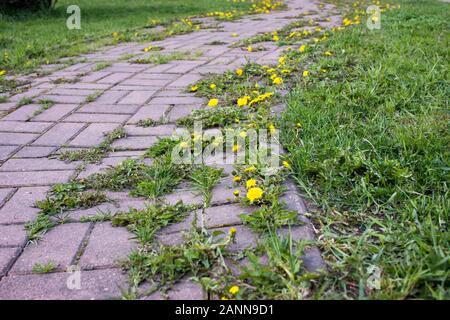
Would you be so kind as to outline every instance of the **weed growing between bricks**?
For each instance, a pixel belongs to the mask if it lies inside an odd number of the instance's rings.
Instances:
[[[193,60],[202,56],[202,52],[200,51],[193,52],[187,51],[182,51],[178,52],[175,52],[164,54],[157,53],[153,54],[148,57],[141,58],[130,61],[133,63],[140,64],[166,64],[172,61],[183,60]]]
[[[58,159],[64,161],[69,162],[78,161],[82,161],[86,164],[87,163],[97,163],[102,160],[107,153],[114,151],[111,145],[116,140],[124,138],[127,136],[126,132],[123,127],[119,127],[114,130],[106,135],[105,139],[97,146],[92,148],[73,151],[66,151],[57,156]]]

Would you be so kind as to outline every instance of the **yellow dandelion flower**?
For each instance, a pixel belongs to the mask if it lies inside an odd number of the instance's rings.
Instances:
[[[234,146],[233,144],[232,151],[235,153],[237,153],[239,149],[239,145],[235,144]]]
[[[0,76],[2,76],[6,74],[8,72],[5,70],[0,70]]]
[[[255,172],[256,171],[256,167],[252,166],[249,167],[244,170],[244,172],[249,173]]]
[[[210,99],[208,103],[208,106],[211,107],[216,107],[218,105],[219,101],[218,99],[214,98],[212,99]]]
[[[198,90],[198,86],[197,85],[193,85],[192,87],[191,85],[190,91],[192,92],[196,92]]]
[[[239,190],[235,190],[233,193],[234,196],[237,197],[239,196],[240,192]]]
[[[246,196],[249,201],[252,202],[261,198],[263,194],[263,190],[261,188],[257,187],[254,187],[249,189]]]
[[[223,296],[222,295],[221,300],[229,300],[227,297]]]
[[[212,83],[210,86],[210,89],[214,90],[215,88],[216,90],[216,84]]]
[[[233,33],[232,36],[233,37],[237,37],[239,35],[237,33]]]
[[[306,70],[304,71],[303,72],[303,77],[307,77],[311,74],[310,73],[308,70]]]
[[[285,169],[290,169],[291,168],[291,164],[290,166],[289,162],[285,161],[282,162],[283,167],[287,168]]]
[[[333,54],[331,52],[327,51],[323,54],[327,56],[332,56]]]
[[[248,46],[247,49],[248,52],[252,52],[253,50],[254,49],[250,46]]]
[[[274,125],[272,124],[269,125],[269,130],[271,134],[274,134],[276,131],[276,129]]]
[[[239,288],[238,286],[232,286],[229,290],[230,293],[234,295],[238,293],[240,289]]]
[[[240,177],[242,176],[234,176],[233,178],[233,182],[240,182],[242,178]]]
[[[247,133],[244,131],[243,131],[239,133],[239,136],[242,138],[246,138],[247,137]]]
[[[283,83],[283,79],[280,77],[275,77],[273,80],[273,84],[275,85],[279,85]]]
[[[236,234],[237,230],[235,227],[233,227],[229,229],[229,234],[232,235]]]
[[[304,52],[306,49],[306,45],[301,45],[298,50],[300,51],[298,52]]]
[[[237,68],[236,73],[238,76],[242,76],[243,72],[243,70],[242,69],[238,69]]]
[[[256,180],[254,179],[250,179],[246,181],[246,187],[248,188],[255,187],[256,185]]]
[[[244,96],[246,97],[239,98],[237,101],[237,105],[241,107],[247,105],[248,103],[248,96]]]

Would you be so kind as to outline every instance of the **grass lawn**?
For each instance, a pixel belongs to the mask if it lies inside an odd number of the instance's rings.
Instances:
[[[185,17],[192,15],[214,11],[224,11],[249,8],[251,5],[250,1],[238,2],[220,0],[86,0],[59,0],[55,10],[35,13],[18,13],[14,15],[0,15],[0,70],[4,69],[14,72],[28,70],[47,61],[53,62],[55,58],[72,55],[84,52],[92,48],[92,44],[86,43],[86,39],[98,38],[109,36],[114,32],[119,32],[145,26],[150,19],[164,20]],[[69,30],[66,26],[66,19],[70,16],[66,12],[67,6],[76,4],[81,8],[81,30]],[[97,45],[105,44],[105,42],[97,41]]]
[[[298,85],[288,98],[288,107],[281,122],[283,140],[291,155],[295,179],[311,203],[317,206],[312,215],[318,230],[320,246],[332,272],[317,283],[316,294],[317,298],[377,298],[398,299],[409,298],[450,299],[450,248],[449,217],[450,208],[449,185],[449,152],[450,140],[448,123],[449,73],[449,34],[450,8],[448,4],[437,1],[402,1],[401,9],[382,13],[381,29],[372,31],[365,27],[365,22],[337,33],[321,46],[334,54],[330,57],[311,55],[313,76]],[[381,275],[380,287],[372,280]],[[301,129],[296,128],[295,123],[301,123]],[[321,68],[329,71],[321,75]]]

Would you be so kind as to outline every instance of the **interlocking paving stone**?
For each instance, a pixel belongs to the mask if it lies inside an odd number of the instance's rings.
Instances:
[[[0,247],[0,278],[4,276],[16,257],[20,254],[21,250],[21,248],[19,247],[3,248]]]
[[[15,189],[9,188],[4,188],[0,189],[0,205],[4,204],[3,203],[13,191]]]
[[[0,171],[31,171],[54,170],[73,170],[77,168],[77,163],[67,163],[54,159],[38,158],[40,159],[11,159],[5,162],[4,164],[0,166]]]
[[[0,132],[0,145],[23,145],[29,143],[33,140],[38,136],[37,134],[25,133],[16,133]]]
[[[23,225],[0,225],[0,247],[13,247],[11,246],[19,247],[25,244],[27,240],[27,236],[25,231]]]
[[[120,269],[107,269],[103,270],[81,271],[80,284],[80,290],[72,285],[69,290],[67,283],[72,284],[70,277],[73,273],[62,272],[38,275],[10,275],[3,278],[0,282],[0,299],[8,300],[12,299],[29,300],[53,300],[57,299],[66,300],[112,299],[121,297],[121,288],[125,288],[127,283],[127,275],[123,273]]]
[[[135,235],[128,232],[126,228],[116,227],[112,227],[111,223],[109,222],[98,223],[95,225],[89,238],[89,242],[81,258],[79,263],[83,268],[110,267],[116,265],[117,262],[125,260],[132,250],[137,247],[136,242],[130,239]]]
[[[62,183],[67,182],[70,178],[74,171],[64,170],[54,170],[50,171],[38,171],[16,172],[0,172],[0,186],[20,186],[43,185],[49,185],[57,183]]]
[[[168,114],[169,121],[173,122],[181,118],[185,117],[189,115],[195,110],[202,109],[201,105],[177,105],[172,108]]]
[[[28,273],[32,272],[33,267],[36,263],[45,264],[51,262],[59,269],[65,269],[73,263],[77,253],[89,228],[89,224],[85,223],[69,223],[56,226],[43,236],[38,242],[28,244],[21,255],[16,261],[10,271],[11,274],[24,273]]]
[[[121,148],[131,150],[139,150],[146,149],[156,142],[157,138],[154,136],[133,136],[129,137],[125,138],[127,139],[122,139],[114,141],[112,145],[113,148]]]
[[[51,126],[51,123],[41,122],[33,122],[11,121],[3,121],[1,122],[0,123],[0,131],[3,132],[12,132],[35,133],[41,133],[47,129]]]
[[[22,158],[35,158],[46,157],[50,155],[54,150],[56,148],[52,147],[37,147],[27,146],[29,147],[25,147],[18,151],[15,155],[15,157]]]
[[[96,103],[103,104],[114,104],[116,103],[123,97],[127,94],[127,91],[111,90],[105,92],[95,100]]]
[[[76,104],[56,104],[31,119],[31,121],[32,121],[55,122],[61,119],[65,116],[67,115],[77,108],[79,106]]]
[[[149,136],[147,135],[164,136],[168,136],[172,135],[175,129],[175,125],[162,125],[150,127],[143,127],[132,125],[128,125],[124,126],[125,131],[126,129],[127,134],[135,136],[140,135]]]
[[[69,146],[78,146],[89,147],[99,145],[105,138],[105,134],[110,133],[120,125],[118,124],[93,123],[91,124],[75,137],[69,144]]]
[[[53,146],[60,146],[66,142],[78,132],[83,128],[84,124],[80,123],[58,123],[43,135],[36,140],[32,145]]]
[[[104,114],[98,113],[100,114],[92,113],[74,113],[76,114],[72,114],[65,119],[63,120],[66,122],[70,122],[93,123],[122,123],[126,121],[130,116],[129,115],[115,114]]]
[[[97,83],[115,84],[121,82],[132,75],[131,73],[114,73],[110,75],[97,81]]]
[[[63,95],[45,95],[40,97],[40,99],[53,101],[57,103],[66,104],[78,104],[84,102],[86,98],[85,96],[64,95]]]
[[[18,147],[19,146],[0,146],[0,160],[4,160],[8,158]]]
[[[37,200],[43,200],[48,189],[48,187],[24,187],[18,189],[14,195],[0,208],[0,224],[10,223],[25,223],[30,221],[34,219],[39,210],[33,206]]]
[[[121,104],[143,104],[147,102],[153,95],[156,91],[131,91],[130,93],[121,99],[118,103]]]
[[[100,104],[97,102],[92,102],[94,103],[87,104],[78,109],[78,112],[87,113],[104,113],[115,114],[113,113],[122,114],[133,114],[139,109],[139,105],[111,104]]]
[[[169,108],[169,105],[165,104],[167,105],[154,105],[141,107],[135,115],[131,117],[128,121],[128,123],[133,124],[137,123],[141,120],[150,119],[156,121],[160,120],[165,114]]]

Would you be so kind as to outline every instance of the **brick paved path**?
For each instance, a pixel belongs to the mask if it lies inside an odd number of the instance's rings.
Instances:
[[[124,260],[136,245],[125,228],[113,228],[109,222],[81,223],[79,218],[96,214],[99,210],[115,212],[133,207],[140,208],[145,206],[145,200],[129,197],[126,192],[110,193],[111,198],[118,200],[118,205],[107,203],[90,209],[72,211],[69,215],[70,221],[51,230],[37,243],[28,243],[23,224],[34,219],[38,211],[33,205],[36,200],[42,200],[52,184],[66,182],[75,177],[84,177],[129,158],[139,157],[158,137],[172,134],[176,120],[207,104],[204,100],[184,92],[186,87],[210,73],[218,73],[244,65],[247,59],[263,64],[275,63],[282,49],[268,42],[263,45],[270,50],[250,53],[239,48],[229,48],[230,43],[262,32],[273,31],[291,22],[289,18],[309,10],[318,10],[318,6],[308,0],[290,0],[288,10],[264,15],[247,17],[236,22],[221,22],[222,29],[208,29],[151,43],[164,47],[163,53],[190,50],[203,52],[201,57],[188,61],[175,61],[160,65],[133,64],[119,59],[125,54],[147,55],[142,52],[148,44],[127,43],[107,48],[103,51],[85,55],[88,62],[79,63],[34,80],[30,89],[11,98],[11,102],[0,104],[0,299],[103,299],[121,296],[120,287],[127,288],[127,276],[117,265],[117,261]],[[236,204],[230,203],[232,192],[224,182],[214,189],[212,207],[206,210],[208,228],[228,229],[232,224],[237,226],[237,242],[232,249],[239,250],[256,243],[254,235],[242,225],[238,215],[244,211]],[[129,137],[115,141],[113,146],[122,150],[110,153],[99,165],[89,165],[81,173],[76,170],[79,163],[66,163],[48,157],[56,152],[91,147],[102,141],[105,132],[109,132],[123,124]],[[192,299],[204,299],[201,289],[188,281],[182,281],[168,294],[171,299],[187,298]],[[182,240],[180,232],[189,228],[189,219],[185,222],[163,229],[157,238],[164,243],[175,243]],[[55,105],[35,116],[40,105],[30,104],[15,109],[16,102],[25,96],[56,101]],[[202,203],[202,199],[189,190],[179,190],[165,197],[169,204],[181,199],[186,203]],[[68,290],[66,283],[70,274],[65,271],[71,264],[82,267],[80,290]],[[304,204],[295,193],[295,187],[291,185],[285,197],[289,208],[304,212]],[[32,274],[33,264],[51,262],[57,264],[57,270],[48,274]],[[314,268],[323,266],[318,250],[311,250],[305,258],[308,266]],[[296,238],[313,238],[313,231],[308,223],[293,230]],[[155,120],[166,119],[168,124],[147,128],[136,126],[137,121],[150,118]],[[61,78],[72,79],[84,73],[79,82],[54,84],[52,80]],[[112,62],[111,66],[100,71],[93,70],[97,62]],[[93,102],[85,103],[86,98],[100,90],[105,92]],[[224,41],[227,45],[207,45],[213,41]],[[149,298],[160,298],[158,293]]]

